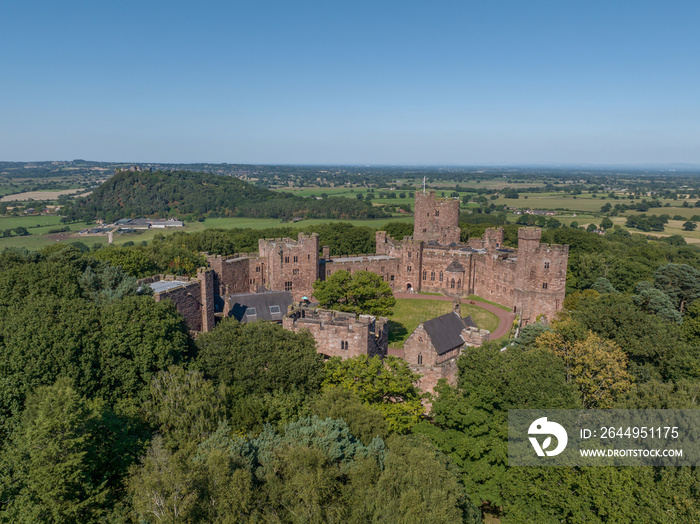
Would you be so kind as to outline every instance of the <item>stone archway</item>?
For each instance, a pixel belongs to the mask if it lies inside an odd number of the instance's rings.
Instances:
[[[406,284],[406,292],[409,293],[413,293],[413,288],[412,283],[408,282]]]

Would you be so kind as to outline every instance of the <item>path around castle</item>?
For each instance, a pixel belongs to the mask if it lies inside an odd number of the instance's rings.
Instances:
[[[461,299],[461,303],[482,308],[496,315],[499,320],[499,324],[495,331],[491,334],[490,340],[497,340],[508,333],[512,325],[515,315],[511,312],[506,311],[495,305],[468,299]],[[399,292],[395,292],[393,297],[403,299],[413,299],[428,300],[447,301],[452,302],[454,298],[445,296],[414,294]],[[403,356],[403,349],[390,349],[388,353],[397,356]]]

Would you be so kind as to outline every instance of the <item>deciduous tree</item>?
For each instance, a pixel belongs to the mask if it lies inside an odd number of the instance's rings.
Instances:
[[[356,313],[376,315],[387,315],[395,304],[395,299],[388,283],[384,281],[380,275],[367,271],[359,271],[353,274],[347,271],[338,271],[323,281],[315,281],[314,286],[314,296],[318,299],[321,306],[327,308]]]

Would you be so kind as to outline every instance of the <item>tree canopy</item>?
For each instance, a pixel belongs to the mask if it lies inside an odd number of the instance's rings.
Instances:
[[[321,307],[360,314],[387,315],[395,304],[393,293],[388,283],[383,280],[381,276],[369,271],[359,271],[353,274],[347,271],[338,271],[322,281],[316,281],[313,286],[314,290],[314,297],[318,300]]]

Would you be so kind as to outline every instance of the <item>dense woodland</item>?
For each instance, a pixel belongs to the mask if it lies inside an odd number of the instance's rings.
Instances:
[[[238,178],[186,171],[122,171],[117,173],[89,195],[67,205],[63,212],[67,221],[91,221],[99,217],[110,222],[121,218],[187,216],[203,216],[260,217],[290,219],[295,217],[348,219],[355,218],[379,218],[387,216],[385,212],[364,201],[333,197],[321,199],[299,197],[288,193],[272,191],[252,185]]]
[[[700,255],[681,239],[653,240],[618,229],[601,236],[570,227],[545,230],[542,240],[571,245],[565,312],[554,323],[528,326],[511,342],[468,348],[459,359],[459,386],[442,385],[429,413],[423,415],[414,375],[402,361],[360,358],[325,362],[316,354],[313,338],[263,323],[241,326],[231,319],[193,340],[173,306],[139,294],[135,277],[171,269],[191,274],[203,261],[198,250],[226,253],[254,249],[259,238],[273,231],[229,230],[165,236],[147,245],[88,249],[83,245],[55,245],[40,252],[11,249],[0,252],[0,377],[0,520],[7,522],[458,522],[477,523],[486,515],[505,523],[540,522],[662,523],[700,521],[699,479],[695,468],[508,468],[507,463],[507,410],[515,408],[696,408],[700,387]],[[343,223],[318,227],[321,242],[336,252],[370,246],[375,231]],[[463,238],[481,235],[484,224],[461,224]],[[517,225],[506,226],[506,244],[517,244]],[[399,238],[407,226],[396,223],[388,228]]]

